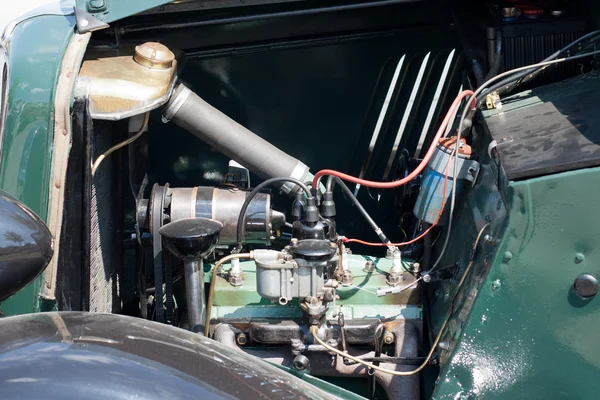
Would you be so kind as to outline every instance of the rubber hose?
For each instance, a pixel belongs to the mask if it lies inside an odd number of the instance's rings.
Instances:
[[[495,51],[493,64],[485,77],[484,82],[487,81],[497,75],[500,69],[502,63],[503,57],[503,37],[501,25],[498,27],[496,27],[495,37]]]

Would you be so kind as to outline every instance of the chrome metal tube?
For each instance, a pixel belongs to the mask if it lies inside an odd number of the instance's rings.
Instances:
[[[262,178],[267,179],[275,177],[291,177],[304,182],[313,178],[309,174],[309,168],[303,163],[287,154],[252,132],[209,104],[184,85],[180,84],[163,110],[163,121],[166,122],[170,120],[195,135],[216,150],[239,163]],[[284,183],[281,188],[285,193],[292,194],[297,190],[296,184]]]

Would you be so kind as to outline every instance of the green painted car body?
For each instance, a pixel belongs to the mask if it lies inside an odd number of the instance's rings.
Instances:
[[[456,258],[462,271],[474,256],[475,265],[472,276],[454,309],[444,337],[445,349],[440,352],[440,370],[425,374],[423,396],[438,399],[596,399],[600,390],[600,349],[595,328],[600,326],[600,299],[582,300],[574,295],[571,288],[575,277],[584,273],[600,276],[600,218],[596,196],[600,195],[600,169],[596,167],[560,173],[513,182],[507,180],[489,158],[486,168],[488,180],[474,187],[459,211],[458,228],[462,235],[449,243],[456,252],[447,255],[448,259]],[[0,189],[9,192],[43,218],[47,215],[53,151],[55,91],[63,57],[75,30],[75,18],[71,15],[55,15],[41,14],[24,19],[9,27],[1,43],[6,64],[1,97]],[[157,0],[77,0],[77,6],[103,21],[110,23],[168,2]],[[3,314],[10,315],[52,310],[56,305],[42,301],[38,294],[43,281],[39,279],[1,305]],[[430,306],[434,333],[438,330],[449,308],[455,282],[446,282],[432,293]],[[477,234],[472,228],[472,220],[481,225],[490,222],[490,236],[480,251],[472,255],[467,251]]]

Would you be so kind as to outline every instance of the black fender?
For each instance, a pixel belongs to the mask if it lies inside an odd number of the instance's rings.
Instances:
[[[211,339],[171,326],[127,316],[76,312],[54,312],[0,318],[0,399],[7,399],[135,399],[159,400],[193,399],[335,399],[335,397],[261,360],[234,349],[230,349]]]

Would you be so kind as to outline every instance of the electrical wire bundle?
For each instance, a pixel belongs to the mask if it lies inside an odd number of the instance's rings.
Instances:
[[[600,31],[595,31],[568,45],[542,62],[518,68],[504,72],[488,80],[474,91],[468,90],[462,91],[453,102],[432,141],[431,145],[422,161],[412,173],[400,180],[388,182],[380,182],[361,179],[335,170],[325,169],[316,173],[313,180],[313,187],[317,187],[322,177],[330,175],[349,182],[372,188],[384,189],[395,188],[406,184],[411,181],[421,173],[427,165],[435,151],[438,141],[446,130],[450,120],[465,98],[469,96],[463,108],[456,132],[456,143],[460,143],[461,135],[465,129],[469,128],[471,124],[466,124],[468,114],[473,115],[480,100],[487,94],[499,87],[509,84],[513,88],[522,82],[524,77],[531,79],[545,68],[549,66],[590,56],[600,54],[600,50],[591,51],[566,57],[557,58],[567,53],[576,45],[581,51],[591,44],[600,37]],[[456,182],[455,178],[452,183],[452,189],[450,199],[450,211],[448,226],[443,246],[438,258],[429,271],[433,271],[439,264],[446,250],[452,230],[452,222],[456,201]],[[391,243],[394,246],[404,246],[415,242],[421,239],[434,228],[439,220],[439,216],[435,222],[420,235],[414,239],[403,243]],[[389,246],[390,243],[377,243],[367,242],[357,239],[345,239],[346,243],[358,243],[371,246]],[[454,157],[454,171],[458,170],[458,157]],[[449,179],[446,172],[445,180]]]

